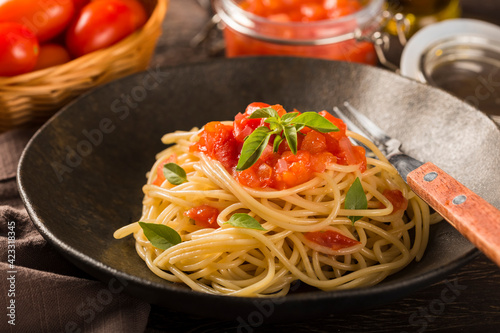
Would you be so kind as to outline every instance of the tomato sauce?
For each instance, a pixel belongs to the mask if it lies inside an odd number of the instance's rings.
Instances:
[[[355,245],[360,244],[360,242],[343,235],[341,233],[331,230],[324,230],[326,231],[309,232],[304,234],[305,238],[310,241],[333,250],[338,250],[354,246]]]
[[[166,179],[163,172],[163,168],[165,164],[170,163],[176,163],[177,161],[177,155],[173,154],[167,157],[158,164],[156,171],[156,177],[153,181],[152,184],[154,185],[161,186],[161,185]]]
[[[245,113],[236,115],[232,126],[226,125],[219,122],[211,122],[206,125],[200,135],[200,139],[190,147],[190,152],[201,152],[218,161],[243,185],[253,188],[271,188],[279,190],[299,185],[313,178],[315,173],[325,172],[327,165],[334,163],[345,165],[358,165],[361,172],[366,171],[366,163],[365,150],[361,147],[353,146],[346,135],[346,125],[339,119],[324,111],[319,113],[340,128],[338,132],[322,133],[306,128],[302,129],[297,135],[297,154],[293,154],[285,140],[281,143],[277,152],[273,153],[273,137],[269,142],[259,160],[248,169],[241,171],[236,171],[236,167],[244,140],[249,135],[257,128],[261,126],[267,126],[263,119],[247,119],[257,109],[270,106],[264,103],[252,103],[246,109]],[[287,111],[280,105],[271,105],[281,117]]]
[[[219,210],[209,205],[201,205],[190,209],[184,213],[184,215],[194,220],[196,225],[203,228],[212,228],[216,229],[220,227],[217,223],[217,218],[219,214]]]
[[[403,195],[401,191],[397,189],[393,190],[386,189],[385,191],[384,189],[383,195],[392,203],[393,207],[393,212],[404,211],[406,210],[408,205],[408,201]],[[382,203],[381,206],[383,206]]]
[[[331,38],[332,31],[338,34],[343,34],[339,31],[353,31],[357,28],[355,19],[347,21],[337,25],[323,28],[318,26],[305,27],[302,23],[313,22],[328,22],[325,20],[335,20],[355,13],[364,8],[359,0],[310,0],[306,1],[292,0],[245,0],[238,3],[246,12],[268,19],[264,22],[255,19],[253,23],[256,34],[269,37],[288,40],[290,43],[275,43],[238,32],[228,27],[223,31],[226,44],[226,54],[230,57],[246,55],[288,55],[312,57],[375,64],[376,60],[375,50],[372,44],[368,42],[361,42],[351,39],[335,43],[320,45],[297,45],[296,40],[324,38],[327,33]]]

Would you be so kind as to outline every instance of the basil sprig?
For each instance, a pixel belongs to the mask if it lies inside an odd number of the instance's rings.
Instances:
[[[268,231],[266,229],[262,227],[260,223],[255,219],[249,215],[244,213],[234,213],[230,218],[226,223],[227,223],[235,227],[240,227],[259,230],[266,231]]]
[[[331,132],[335,132],[339,130],[335,125],[325,118],[315,112],[307,112],[300,114],[297,112],[287,113],[280,117],[276,110],[271,107],[266,107],[254,111],[249,117],[249,119],[266,118],[265,122],[269,124],[269,128],[265,126],[258,127],[245,139],[236,169],[238,171],[242,171],[252,166],[260,157],[269,142],[270,138],[274,135],[273,151],[277,152],[282,141],[286,140],[293,154],[297,154],[297,132],[306,127],[324,133]]]
[[[346,194],[344,206],[345,209],[355,210],[362,209],[367,209],[367,198],[363,188],[360,180],[358,176],[351,186]],[[347,216],[353,223],[362,218],[362,216]]]
[[[166,179],[173,185],[179,185],[185,182],[187,182],[187,176],[185,170],[181,167],[175,163],[166,163],[163,167],[163,173]]]
[[[172,228],[162,224],[149,223],[143,222],[139,222],[139,224],[143,230],[144,234],[154,247],[165,250],[177,244],[181,243],[181,238],[179,234]]]

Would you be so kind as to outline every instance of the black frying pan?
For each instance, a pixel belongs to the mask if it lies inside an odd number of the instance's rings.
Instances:
[[[117,241],[111,236],[116,229],[139,218],[145,174],[153,163],[155,154],[164,148],[160,141],[162,134],[178,129],[187,130],[214,120],[228,120],[252,101],[283,104],[286,109],[313,110],[330,110],[346,100],[365,113],[391,135],[401,140],[406,152],[423,161],[432,161],[495,206],[500,209],[500,148],[500,131],[485,115],[443,91],[417,83],[377,68],[347,63],[295,58],[241,58],[173,68],[160,68],[134,75],[111,83],[87,94],[59,112],[38,132],[26,148],[19,165],[19,184],[21,195],[34,222],[44,237],[80,268],[105,281],[116,278],[123,282],[130,294],[178,311],[232,319],[266,309],[268,321],[295,320],[370,307],[400,298],[417,289],[442,279],[447,274],[476,256],[478,251],[446,222],[433,226],[427,251],[421,262],[412,264],[375,287],[329,292],[301,288],[285,297],[273,301],[223,296],[213,296],[192,291],[186,287],[169,283],[155,276],[135,253],[133,238]]]

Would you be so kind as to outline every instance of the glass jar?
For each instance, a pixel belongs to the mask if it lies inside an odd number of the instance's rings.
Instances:
[[[214,0],[214,8],[224,25],[224,37],[226,45],[226,56],[231,57],[250,55],[286,55],[310,57],[356,62],[374,65],[377,61],[377,56],[373,45],[369,39],[374,32],[380,29],[384,4],[384,0],[377,0],[361,1],[364,5],[362,9],[352,14],[334,19],[330,19],[310,22],[282,22],[272,21],[265,17],[259,16],[244,10],[238,5],[239,1],[229,0]]]
[[[403,52],[401,59],[401,75],[441,88],[447,91],[489,115],[495,121],[500,124],[500,27],[486,22],[470,19],[451,19],[429,26],[419,31],[410,39]]]

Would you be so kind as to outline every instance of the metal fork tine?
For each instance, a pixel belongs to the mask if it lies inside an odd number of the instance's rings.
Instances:
[[[344,102],[345,107],[354,117],[365,130],[363,132],[367,133],[373,137],[374,141],[378,141],[378,143],[382,144],[390,140],[390,137],[380,128],[367,117],[352,106],[348,102]]]
[[[341,109],[336,106],[333,107],[334,111],[338,117],[339,118],[347,125],[349,129],[363,136],[372,141],[374,141],[374,138],[369,135],[366,131],[362,129],[355,123],[350,119],[349,119],[345,113],[340,110]]]

